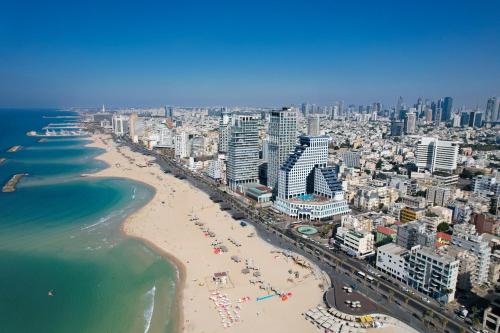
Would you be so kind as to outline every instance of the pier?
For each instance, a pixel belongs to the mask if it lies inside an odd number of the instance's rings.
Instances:
[[[18,145],[14,146],[8,149],[8,150],[6,151],[11,153],[16,152],[22,148],[22,146],[21,145]]]
[[[22,174],[17,174],[13,175],[9,181],[3,186],[2,191],[3,192],[13,192],[16,190],[16,186],[17,184],[21,179],[23,177],[29,175],[26,173],[20,173]]]

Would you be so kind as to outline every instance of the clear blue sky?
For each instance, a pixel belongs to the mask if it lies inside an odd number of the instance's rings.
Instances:
[[[243,105],[276,106],[307,101],[323,105],[341,99],[348,103],[369,103],[377,101],[393,105],[400,94],[411,104],[419,95],[431,98],[453,96],[457,105],[484,106],[488,95],[500,95],[500,1],[335,1],[331,0],[271,1],[192,1],[44,1],[0,0],[0,107],[91,106],[98,105],[127,106],[171,104],[176,105]]]

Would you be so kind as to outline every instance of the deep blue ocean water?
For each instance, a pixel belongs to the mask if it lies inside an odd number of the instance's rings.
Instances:
[[[103,151],[83,146],[87,141],[83,138],[49,138],[40,142],[40,138],[26,136],[28,130],[39,130],[50,122],[62,122],[68,119],[47,119],[42,116],[72,115],[72,113],[49,110],[0,110],[0,157],[8,159],[0,165],[0,181],[2,185],[15,173],[28,173],[13,193],[0,193],[0,332],[172,332],[176,320],[175,297],[176,272],[173,266],[138,240],[126,238],[120,232],[120,225],[126,216],[146,203],[154,193],[152,189],[140,183],[118,178],[82,178],[80,174],[94,172],[107,166],[93,158]],[[14,153],[5,152],[13,145],[23,145],[22,149]]]

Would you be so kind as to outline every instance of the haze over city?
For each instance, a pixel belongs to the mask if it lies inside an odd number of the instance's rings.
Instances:
[[[487,98],[497,94],[500,84],[499,2],[418,1],[413,3],[397,1],[351,3],[332,1],[208,1],[157,1],[141,4],[129,1],[27,2],[4,2],[0,16],[0,107],[58,107],[99,105],[103,103],[112,106],[152,106],[164,104],[189,106],[228,105],[276,106],[298,104],[304,101],[320,104],[330,104],[337,100],[358,104],[377,102],[394,105],[398,95],[414,102],[419,96],[434,99],[444,96],[454,96],[455,106],[483,107]]]

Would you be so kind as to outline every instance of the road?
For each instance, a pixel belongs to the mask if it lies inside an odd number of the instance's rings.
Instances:
[[[356,285],[357,291],[378,303],[384,309],[386,313],[406,323],[412,327],[422,332],[472,332],[465,323],[458,321],[435,304],[425,302],[416,296],[405,292],[391,282],[376,278],[373,284],[356,276],[356,272],[360,270],[366,272],[366,264],[342,253],[327,249],[309,239],[305,239],[291,230],[275,222],[280,220],[280,216],[269,209],[252,207],[233,195],[227,192],[215,181],[189,170],[172,159],[149,150],[128,140],[120,139],[122,143],[128,145],[132,150],[155,157],[156,161],[165,172],[170,172],[176,176],[184,178],[196,187],[210,195],[219,197],[226,203],[231,205],[232,209],[245,214],[247,221],[251,222],[261,237],[274,245],[286,250],[296,252],[306,257],[327,273],[332,281],[339,281],[348,285]]]

